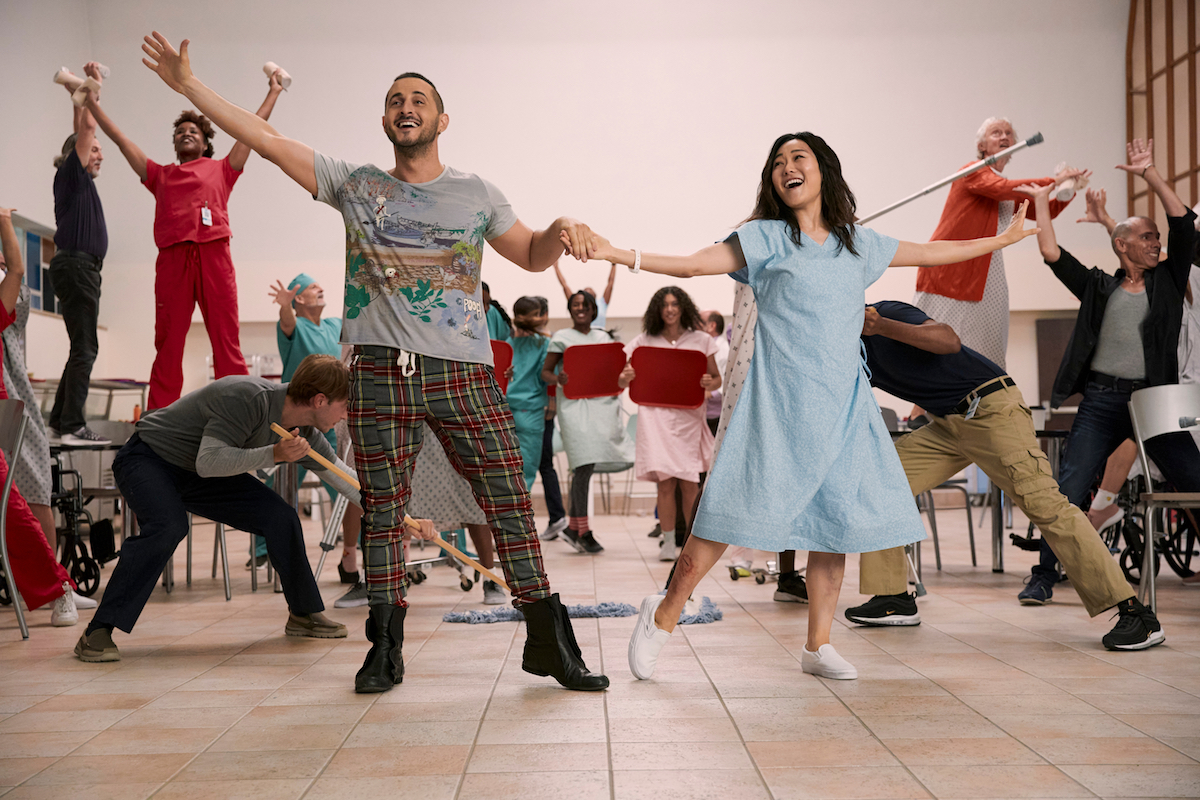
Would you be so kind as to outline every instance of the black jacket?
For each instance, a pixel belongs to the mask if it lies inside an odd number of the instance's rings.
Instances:
[[[1174,384],[1178,382],[1178,341],[1182,319],[1185,290],[1196,246],[1195,213],[1189,209],[1183,217],[1168,217],[1168,258],[1143,274],[1149,305],[1149,315],[1143,327],[1142,337],[1148,385]],[[1058,408],[1069,395],[1084,392],[1108,299],[1126,277],[1123,268],[1112,276],[1096,268],[1087,268],[1063,248],[1057,263],[1046,262],[1058,278],[1081,302],[1076,324],[1053,386],[1051,405]]]

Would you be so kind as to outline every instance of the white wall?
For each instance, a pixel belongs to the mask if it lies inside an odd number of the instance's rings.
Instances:
[[[482,174],[503,189],[524,221],[538,228],[562,213],[579,217],[621,245],[664,251],[691,251],[722,237],[748,213],[769,143],[783,131],[809,129],[822,134],[838,152],[865,214],[954,172],[973,157],[973,131],[989,114],[1009,115],[1022,136],[1041,130],[1047,143],[1018,156],[1008,169],[1011,177],[1049,174],[1060,160],[1095,169],[1116,216],[1125,208],[1125,183],[1112,168],[1124,156],[1124,52],[1128,5],[1124,0],[1016,0],[1001,7],[953,0],[869,0],[840,4],[772,0],[731,5],[710,0],[568,4],[537,1],[345,4],[214,0],[201,6],[108,0],[3,0],[0,33],[1,100],[11,112],[0,146],[0,201],[53,225],[50,162],[70,128],[66,93],[48,81],[55,68],[97,58],[114,68],[102,101],[118,124],[154,159],[170,159],[170,121],[187,104],[140,64],[140,37],[155,27],[175,42],[191,37],[193,66],[202,79],[237,103],[255,109],[265,93],[264,60],[282,63],[296,79],[271,119],[278,129],[334,156],[391,166],[390,147],[379,127],[383,96],[393,76],[406,69],[424,72],[439,85],[452,121],[440,144],[444,162]],[[230,201],[243,321],[274,320],[267,285],[306,270],[329,288],[340,285],[343,240],[336,212],[315,203],[271,165],[253,156]],[[111,232],[101,322],[109,327],[103,373],[146,377],[153,357],[153,200],[108,142],[100,187]],[[1030,239],[1006,253],[1014,311],[1071,309],[1075,302],[1048,273]],[[492,254],[484,271],[496,297],[506,302],[528,292],[561,298],[552,274],[528,275]],[[873,227],[902,239],[925,240],[934,229],[947,189],[880,219]],[[638,317],[662,279],[620,271],[612,315]],[[1058,224],[1061,242],[1085,260],[1111,267],[1103,235],[1073,224],[1075,207]],[[725,278],[695,279],[687,287],[701,306],[729,309],[733,290]],[[894,270],[869,291],[868,300],[911,297],[915,270]],[[573,285],[602,283],[606,265],[563,265]],[[1009,361],[1029,391],[1030,353],[1013,353]],[[217,136],[218,155],[228,152],[229,138]]]

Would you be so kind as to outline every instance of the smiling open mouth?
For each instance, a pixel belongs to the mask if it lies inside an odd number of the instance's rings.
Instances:
[[[805,182],[799,178],[793,178],[785,183],[785,188],[790,189],[795,188],[802,185]]]

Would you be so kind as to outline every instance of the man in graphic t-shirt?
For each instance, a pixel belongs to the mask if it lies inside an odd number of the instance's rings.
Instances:
[[[85,413],[91,370],[98,353],[98,314],[101,289],[101,270],[109,242],[102,206],[94,181],[99,174],[103,158],[101,145],[96,136],[96,123],[89,109],[73,106],[74,133],[64,143],[61,155],[53,161],[57,170],[53,184],[56,224],[55,241],[56,251],[50,263],[50,278],[69,337],[70,351],[57,390],[48,425],[68,444],[106,444],[110,442],[86,426]],[[102,79],[95,61],[84,66],[87,75],[101,84]]]
[[[240,347],[236,278],[229,247],[231,232],[227,208],[228,198],[250,154],[250,148],[237,141],[226,158],[214,161],[211,141],[215,133],[205,116],[186,110],[175,120],[173,142],[178,164],[161,165],[153,161],[110,120],[91,95],[87,107],[105,133],[114,141],[142,182],[155,197],[154,239],[159,250],[155,281],[155,358],[150,377],[149,409],[164,407],[180,397],[184,380],[182,365],[185,341],[195,306],[199,303],[212,346],[215,378],[248,373]],[[262,120],[268,119],[282,89],[277,72],[269,78],[269,93],[257,113]]]
[[[213,123],[275,163],[315,198],[340,210],[346,233],[345,319],[342,342],[355,346],[350,406],[350,426],[364,497],[365,562],[370,608],[366,634],[373,646],[356,678],[356,692],[383,692],[403,679],[402,647],[407,585],[401,546],[410,479],[426,421],[436,433],[454,466],[469,482],[488,519],[508,583],[527,622],[523,669],[578,690],[605,690],[609,679],[586,670],[566,612],[545,576],[512,416],[496,384],[481,288],[481,264],[485,240],[503,257],[531,272],[547,269],[564,251],[559,235],[569,237],[575,252],[586,252],[587,226],[565,217],[536,232],[519,221],[503,194],[486,180],[441,164],[437,140],[450,124],[440,94],[429,80],[413,72],[398,76],[386,93],[382,127],[394,147],[395,165],[391,170],[329,158],[277,133],[264,121],[231,104],[200,82],[191,72],[185,41],[179,53],[157,32],[145,41],[155,70],[169,86],[188,97]]]

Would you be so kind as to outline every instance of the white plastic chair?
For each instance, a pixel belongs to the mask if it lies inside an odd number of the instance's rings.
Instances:
[[[1200,384],[1175,384],[1150,387],[1134,392],[1131,396],[1129,407],[1139,457],[1144,475],[1151,476],[1150,461],[1145,449],[1145,442],[1158,436],[1183,430],[1196,426],[1196,417],[1200,417]],[[1146,505],[1145,522],[1145,537],[1138,595],[1139,600],[1153,611],[1156,603],[1155,580],[1155,545],[1159,535],[1155,511],[1161,509],[1200,508],[1200,492],[1149,492],[1142,493],[1140,500]]]

